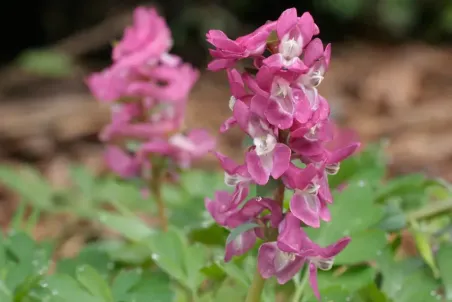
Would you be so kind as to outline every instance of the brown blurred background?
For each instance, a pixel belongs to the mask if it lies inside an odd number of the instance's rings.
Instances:
[[[7,0],[0,4],[2,43],[0,58],[0,164],[14,164],[29,163],[39,167],[56,186],[67,184],[67,165],[74,161],[88,165],[94,171],[101,172],[105,169],[101,157],[102,146],[97,142],[97,132],[109,119],[107,108],[97,103],[90,95],[83,82],[85,75],[109,65],[110,43],[121,36],[124,26],[131,22],[131,11],[137,4],[156,5],[168,21],[174,34],[175,46],[173,51],[202,70],[202,75],[191,96],[187,125],[207,127],[215,135],[220,124],[229,115],[228,106],[229,92],[224,73],[206,73],[205,68],[208,59],[207,44],[204,39],[205,32],[211,28],[223,29],[232,37],[245,33],[270,19],[276,19],[285,8],[296,6],[299,12],[310,10],[320,28],[322,40],[333,42],[332,66],[319,90],[332,102],[334,116],[341,124],[355,128],[364,142],[387,138],[393,174],[420,171],[452,180],[452,1],[442,0],[309,0],[288,1],[266,0],[172,0],[149,2],[127,0],[49,0],[17,1]],[[222,150],[232,155],[240,153],[240,133],[233,131],[219,138]],[[9,204],[9,196],[0,187],[0,200],[5,207]],[[207,164],[215,164],[210,158]]]

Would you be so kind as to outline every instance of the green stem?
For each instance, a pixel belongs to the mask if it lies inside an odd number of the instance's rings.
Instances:
[[[429,218],[436,216],[443,213],[444,212],[452,210],[452,199],[448,200],[434,203],[430,203],[425,207],[413,212],[409,214],[408,215],[408,220],[410,221]]]
[[[166,214],[166,209],[165,204],[163,200],[161,189],[162,181],[163,176],[161,167],[157,166],[153,168],[152,178],[149,185],[149,188],[153,195],[156,201],[158,209],[158,215],[162,231],[168,231],[168,218]]]
[[[250,287],[246,298],[246,302],[259,302],[261,301],[261,297],[263,290],[265,282],[265,279],[262,278],[258,269],[257,268],[252,281],[251,287]]]
[[[292,302],[299,302],[303,292],[308,282],[308,277],[309,275],[308,268],[307,268],[304,273],[300,281],[300,277],[297,283],[296,284],[296,290],[292,298]]]

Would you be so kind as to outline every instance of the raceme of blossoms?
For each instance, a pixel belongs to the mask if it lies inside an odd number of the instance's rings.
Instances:
[[[220,30],[210,30],[207,34],[207,41],[215,47],[209,51],[214,59],[208,66],[211,71],[226,70],[232,95],[229,104],[233,115],[222,124],[220,131],[225,132],[235,124],[252,139],[253,145],[246,151],[244,163],[239,165],[221,153],[216,154],[225,172],[225,183],[235,188],[233,192],[218,191],[213,199],[206,198],[206,208],[218,224],[230,230],[244,224],[250,224],[251,228],[231,240],[226,246],[225,261],[229,261],[233,256],[242,255],[254,247],[259,238],[263,242],[260,246],[258,256],[258,270],[264,279],[275,276],[281,285],[292,279],[305,264],[308,268],[310,284],[316,296],[320,299],[317,283],[317,269],[327,270],[332,267],[335,256],[346,247],[350,240],[347,236],[326,247],[321,247],[309,239],[303,227],[319,228],[321,221],[330,221],[331,217],[328,207],[333,201],[328,182],[328,175],[337,173],[342,160],[348,157],[359,147],[359,143],[345,138],[334,139],[336,130],[330,118],[330,107],[328,101],[318,93],[317,88],[322,81],[330,63],[331,49],[330,44],[325,46],[319,38],[314,37],[319,34],[319,29],[308,12],[298,16],[295,7],[283,12],[277,21],[269,21],[251,33],[233,40]],[[288,210],[283,209],[281,193],[274,198],[258,196],[249,196],[251,185],[267,186],[270,180],[279,182],[279,189],[294,191]],[[237,63],[251,66],[240,72]]]
[[[214,140],[204,129],[194,129],[187,132],[183,129],[185,112],[189,92],[198,78],[198,72],[176,56],[168,53],[172,45],[171,33],[165,21],[154,8],[137,7],[134,13],[132,26],[126,28],[121,40],[115,44],[112,54],[113,64],[104,70],[90,75],[86,81],[93,95],[100,101],[111,105],[111,123],[100,132],[100,139],[107,144],[105,155],[107,163],[112,170],[124,178],[137,178],[152,181],[162,174],[162,170],[176,178],[179,169],[189,167],[192,160],[201,157],[214,148],[215,144]]]

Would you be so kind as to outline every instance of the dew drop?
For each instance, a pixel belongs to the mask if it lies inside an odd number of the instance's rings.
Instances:
[[[430,293],[431,296],[436,296],[436,291],[434,290],[433,289]]]
[[[376,251],[377,256],[378,256],[382,255],[382,251],[381,250],[377,250],[377,253]]]
[[[36,259],[35,258],[32,262],[32,264],[35,268],[36,267],[39,265],[39,261]]]
[[[158,260],[160,257],[158,254],[154,253],[152,253],[151,258],[154,260]]]
[[[52,291],[51,289],[51,294],[54,296],[56,296],[60,293],[56,290],[54,288]]]
[[[80,272],[84,272],[85,270],[85,266],[81,266],[77,268],[77,271]]]
[[[346,236],[350,235],[350,231],[348,230],[344,230],[343,233],[344,236]]]
[[[349,302],[351,301],[351,297],[346,297],[346,301]]]
[[[260,201],[262,200],[262,197],[260,196],[258,196],[254,199],[259,202]]]
[[[48,283],[45,281],[43,280],[39,282],[39,285],[43,288],[47,288],[48,287]]]
[[[363,187],[366,185],[365,181],[364,180],[360,180],[358,183],[358,186]]]

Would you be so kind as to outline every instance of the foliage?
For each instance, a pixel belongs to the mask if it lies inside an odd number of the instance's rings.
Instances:
[[[204,213],[203,196],[212,196],[215,190],[224,188],[222,176],[215,172],[190,170],[182,176],[180,188],[167,183],[162,191],[170,209],[172,226],[166,234],[154,229],[132,213],[145,209],[154,210],[133,188],[112,178],[96,178],[80,167],[73,170],[74,185],[68,189],[56,190],[32,169],[16,171],[2,166],[0,170],[0,181],[19,194],[23,202],[37,209],[36,218],[42,213],[70,212],[77,216],[89,219],[121,234],[120,238],[100,240],[86,245],[76,258],[57,259],[54,266],[55,242],[35,242],[28,234],[33,225],[22,225],[23,208],[18,210],[10,231],[2,237],[0,247],[0,301],[53,301],[121,302],[158,301],[243,301],[254,271],[256,250],[246,257],[239,257],[226,264],[221,258],[229,232],[212,223]],[[336,259],[332,270],[319,273],[319,284],[324,301],[372,301],[376,302],[397,301],[434,301],[450,299],[452,294],[452,251],[451,194],[445,181],[429,179],[422,175],[406,175],[386,180],[385,160],[379,145],[373,145],[343,163],[339,174],[330,177],[330,184],[334,187],[335,203],[331,206],[332,221],[316,229],[309,229],[309,236],[324,246],[345,235],[352,236],[352,242]],[[294,281],[282,287],[271,279],[265,289],[263,301],[275,301],[275,295],[290,297],[297,291],[302,292],[302,302],[316,301],[309,287],[305,287],[302,273]],[[104,206],[112,201],[113,196],[121,203],[118,211],[107,211]],[[406,250],[406,238],[413,238],[417,250]],[[249,226],[231,230],[230,237],[247,230]],[[291,195],[287,191],[286,204]]]

